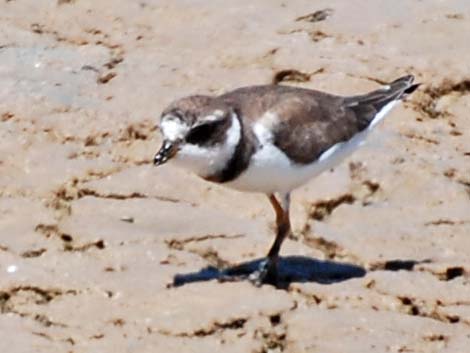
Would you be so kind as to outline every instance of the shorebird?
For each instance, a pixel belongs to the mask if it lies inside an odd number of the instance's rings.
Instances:
[[[196,95],[181,98],[170,104],[161,115],[160,125],[163,141],[161,148],[155,156],[154,164],[158,166],[170,161],[193,172],[203,179],[242,191],[265,193],[274,209],[276,220],[276,233],[275,240],[260,267],[250,278],[259,284],[276,277],[279,254],[282,243],[291,231],[289,212],[291,192],[314,177],[338,164],[360,146],[373,128],[389,113],[391,109],[420,85],[413,83],[414,77],[409,75],[400,78],[369,93],[351,96],[339,96],[314,90],[278,85],[266,85],[243,87],[218,96]]]

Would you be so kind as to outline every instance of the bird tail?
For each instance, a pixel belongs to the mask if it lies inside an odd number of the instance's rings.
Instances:
[[[414,76],[408,75],[397,79],[384,86],[381,88],[363,95],[354,96],[345,98],[345,105],[355,113],[361,130],[367,127],[373,127],[400,101],[415,91],[421,84],[413,84]]]
[[[399,94],[401,91],[401,94],[398,99],[401,99],[414,92],[421,84],[419,83],[413,83],[414,81],[414,76],[412,75],[407,75],[393,81],[393,82],[389,83],[390,91],[396,92]]]

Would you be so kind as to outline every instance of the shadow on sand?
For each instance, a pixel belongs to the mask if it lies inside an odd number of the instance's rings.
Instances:
[[[362,267],[353,264],[322,260],[301,256],[287,256],[279,259],[276,283],[271,283],[278,288],[284,289],[288,287],[290,283],[299,282],[315,282],[329,284],[344,281],[353,278],[362,277],[366,275],[366,270]],[[223,269],[218,269],[212,266],[204,268],[196,272],[184,274],[176,274],[173,281],[173,287],[181,286],[190,283],[214,280],[225,281],[232,281],[247,280],[251,274],[257,271],[264,258],[261,258]]]

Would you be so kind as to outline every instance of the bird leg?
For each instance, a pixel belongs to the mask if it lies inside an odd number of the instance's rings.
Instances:
[[[279,256],[279,252],[284,239],[288,236],[291,231],[290,218],[289,220],[290,193],[280,195],[280,203],[274,194],[269,194],[269,199],[274,209],[276,216],[276,237],[271,247],[265,260],[262,261],[257,271],[250,276],[250,278],[257,286],[267,282],[270,283],[275,283],[277,278],[277,267]]]

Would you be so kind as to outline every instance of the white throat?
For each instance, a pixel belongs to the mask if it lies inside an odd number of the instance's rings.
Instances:
[[[215,174],[223,169],[232,157],[241,138],[241,125],[235,113],[233,113],[231,119],[231,126],[227,129],[224,141],[215,145],[205,147],[186,143],[182,144],[179,151],[171,161],[173,161],[178,165],[193,172],[199,176],[204,178]]]

